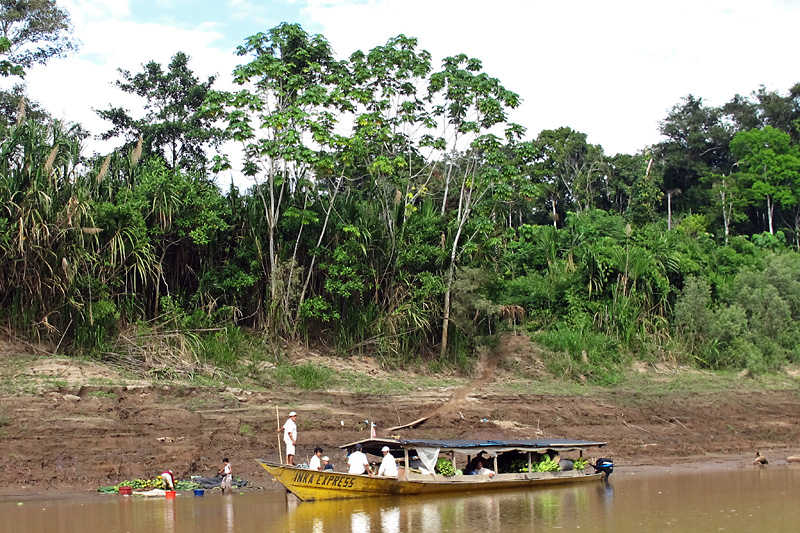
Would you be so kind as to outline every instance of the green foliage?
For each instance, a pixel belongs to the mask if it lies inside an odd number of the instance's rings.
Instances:
[[[587,380],[592,383],[611,385],[618,383],[624,374],[622,365],[624,361],[618,343],[604,334],[594,331],[589,322],[584,318],[583,322],[575,326],[571,326],[562,322],[556,323],[548,330],[534,335],[533,339],[549,349],[551,353],[543,354],[543,361],[549,372],[559,377],[574,380]]]
[[[507,468],[509,472],[547,472],[560,471],[561,469],[558,461],[550,458],[548,454],[543,454],[538,462],[533,462],[529,467],[527,458],[521,457],[513,460]],[[584,466],[586,463],[584,460]]]
[[[461,54],[446,58],[438,72],[416,39],[400,35],[377,47],[336,60],[327,39],[286,23],[248,38],[236,52],[245,60],[235,71],[236,91],[214,91],[190,71],[186,54],[177,53],[166,68],[152,61],[137,74],[121,71],[120,89],[143,97],[146,116],[140,120],[113,106],[103,114],[128,144],[110,154],[82,157],[81,142],[89,134],[76,125],[53,120],[17,88],[0,96],[0,266],[0,319],[20,335],[52,342],[68,353],[128,357],[161,376],[238,373],[315,388],[334,380],[327,370],[282,365],[274,372],[263,372],[264,345],[303,340],[350,354],[373,354],[388,366],[423,365],[433,372],[471,372],[477,354],[497,346],[498,332],[507,328],[535,331],[548,369],[561,378],[605,384],[619,383],[628,357],[663,357],[714,369],[749,369],[754,376],[800,360],[797,255],[787,247],[800,248],[800,191],[796,98],[760,91],[716,109],[689,95],[661,123],[666,141],[641,153],[608,157],[582,133],[565,127],[523,140],[524,128],[508,122],[508,112],[520,104],[519,97],[483,71],[480,60]],[[254,180],[253,188],[220,190],[207,170],[203,148],[230,137],[245,149],[242,172]],[[51,36],[64,37],[65,13],[56,10],[20,57],[12,34],[0,39],[0,72],[6,74],[58,51],[39,47]],[[36,10],[10,16],[11,7],[51,9],[55,2],[12,3],[0,9],[13,34]],[[163,364],[154,365],[134,355],[145,349],[157,351]],[[229,155],[220,153],[216,170],[232,168]],[[148,331],[141,335],[117,335],[129,328]]]
[[[67,53],[77,49],[77,42],[71,38],[71,22],[68,12],[57,5],[54,0],[31,0],[26,1],[7,1],[0,3],[0,24],[3,29],[3,34],[0,38],[0,56],[6,55],[7,59],[0,61],[0,75],[5,76],[13,75],[23,77],[24,69],[36,63],[44,64],[53,57],[64,57]]]
[[[548,472],[559,471],[560,469],[559,461],[554,458],[551,459],[548,454],[544,454],[540,461],[533,466],[534,471],[541,472]]]
[[[292,384],[303,390],[322,390],[330,387],[333,383],[335,375],[333,370],[327,367],[308,362],[297,365],[280,365],[278,368],[278,375],[283,378],[288,378]]]
[[[76,327],[74,340],[77,346],[84,350],[91,352],[103,347],[105,343],[113,338],[117,330],[117,322],[120,316],[116,306],[113,302],[107,299],[101,299],[90,304],[88,311],[89,316],[84,318],[84,321]]]
[[[115,83],[122,91],[145,98],[144,108],[146,112],[145,116],[139,119],[131,117],[126,110],[119,108],[97,111],[98,115],[113,124],[113,128],[102,135],[103,140],[118,137],[125,137],[127,149],[135,146],[141,137],[143,141],[143,149],[147,158],[154,156],[165,163],[170,169],[204,170],[207,163],[205,147],[218,147],[223,139],[222,131],[214,126],[212,117],[201,113],[201,108],[216,78],[212,77],[201,83],[188,67],[189,57],[182,51],[173,56],[166,73],[161,64],[151,61],[146,64],[143,72],[135,74],[118,68],[122,80]]]
[[[456,474],[456,470],[454,468],[452,462],[448,459],[443,457],[439,457],[435,469],[435,473],[440,474],[446,476],[452,476]]]
[[[795,252],[766,257],[762,268],[747,267],[721,288],[718,304],[713,306],[710,287],[704,279],[689,278],[675,305],[675,329],[687,343],[687,351],[695,356],[701,365],[711,368],[748,368],[754,375],[776,370],[783,365],[798,360],[797,341],[800,337],[800,330],[796,325],[799,310],[800,270]]]
[[[253,347],[247,336],[244,335],[239,327],[229,326],[223,330],[215,333],[202,339],[198,355],[211,362],[218,367],[232,369],[245,358],[252,357]]]

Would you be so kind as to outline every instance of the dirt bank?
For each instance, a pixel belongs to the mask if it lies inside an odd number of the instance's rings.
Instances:
[[[257,391],[236,388],[165,384],[127,379],[101,365],[67,359],[21,357],[19,346],[0,351],[6,382],[0,396],[0,495],[49,490],[89,491],[130,478],[153,478],[167,466],[180,477],[215,474],[223,456],[230,457],[237,474],[258,487],[275,488],[268,475],[252,460],[258,457],[278,459],[277,424],[292,410],[299,412],[299,457],[304,460],[319,444],[337,465],[345,464],[339,445],[368,436],[365,420],[375,421],[380,436],[492,438],[557,437],[608,441],[603,455],[613,457],[619,469],[722,465],[748,467],[757,450],[762,450],[773,464],[785,463],[786,456],[800,453],[800,397],[795,376],[786,376],[788,385],[778,390],[745,385],[704,391],[703,387],[669,389],[673,375],[660,372],[635,386],[610,390],[585,388],[572,395],[552,385],[547,393],[539,392],[535,381],[527,383],[508,370],[519,351],[512,340],[504,352],[487,360],[472,379],[457,386],[425,387],[410,393],[367,394],[344,390],[313,392],[295,390]],[[377,379],[384,377],[375,363],[363,359],[349,362]],[[428,416],[425,422],[413,428],[388,432],[389,428]]]

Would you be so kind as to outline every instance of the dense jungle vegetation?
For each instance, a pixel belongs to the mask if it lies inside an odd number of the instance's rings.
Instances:
[[[108,154],[86,154],[82,146],[90,134],[77,124],[54,120],[19,87],[1,94],[0,142],[0,321],[17,337],[51,342],[57,351],[188,373],[248,362],[288,341],[301,341],[343,354],[370,353],[391,366],[410,363],[467,368],[478,347],[493,345],[499,332],[511,329],[529,335],[548,352],[547,367],[557,375],[611,384],[629,359],[666,360],[713,369],[746,369],[757,375],[800,360],[800,83],[784,94],[760,88],[714,108],[691,94],[677,103],[660,124],[663,141],[633,154],[609,155],[570,127],[532,133],[508,120],[508,111],[522,104],[517,94],[484,71],[479,60],[456,54],[436,66],[415,39],[401,35],[373,49],[338,60],[326,39],[294,24],[283,24],[243,41],[233,91],[216,91],[213,78],[197,79],[186,55],[178,51],[167,66],[150,61],[139,73],[120,71],[119,90],[141,96],[141,110],[112,107],[97,112],[111,124],[102,137],[124,139],[124,146]],[[19,77],[28,66],[68,50],[69,45],[35,54],[35,40],[22,49],[9,32],[0,41],[0,73]],[[230,183],[231,167],[252,181],[245,191]],[[69,16],[62,12],[50,32],[61,36]]]

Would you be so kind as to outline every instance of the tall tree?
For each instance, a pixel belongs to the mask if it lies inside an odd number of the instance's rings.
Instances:
[[[731,152],[737,159],[740,177],[749,180],[751,184],[750,189],[756,197],[763,198],[766,203],[769,234],[774,234],[774,220],[775,204],[793,204],[795,195],[794,191],[798,186],[797,175],[800,170],[800,149],[791,142],[790,135],[767,125],[762,129],[758,129],[737,133],[731,142]]]
[[[111,122],[114,127],[102,135],[103,140],[122,136],[130,147],[137,143],[139,138],[143,139],[144,159],[156,155],[161,157],[169,168],[189,170],[204,169],[207,162],[206,147],[217,147],[223,140],[222,130],[215,127],[213,118],[201,113],[206,96],[215,80],[213,76],[201,83],[188,66],[190,58],[182,51],[173,56],[166,73],[158,62],[151,61],[145,65],[142,72],[134,74],[127,70],[119,69],[122,80],[115,83],[124,92],[137,95],[145,99],[145,116],[136,119],[126,110],[114,107],[96,112],[99,116]]]
[[[266,32],[251,36],[237,50],[237,55],[250,57],[250,62],[236,67],[233,81],[244,88],[236,92],[222,92],[211,94],[206,104],[212,113],[225,113],[228,134],[244,148],[244,174],[257,182],[253,190],[261,204],[266,233],[264,273],[269,287],[270,325],[283,332],[291,328],[291,319],[284,291],[290,290],[282,273],[281,257],[286,257],[279,248],[278,226],[292,196],[299,197],[310,187],[315,168],[320,159],[320,150],[334,142],[333,129],[336,123],[334,85],[341,80],[342,68],[334,59],[329,43],[322,35],[309,35],[300,25],[284,23]],[[290,271],[295,265],[288,265],[285,270]]]
[[[763,85],[757,90],[753,91],[749,97],[744,97],[738,94],[729,102],[722,106],[722,110],[734,125],[737,131],[744,131],[769,126],[790,134],[794,142],[800,141],[800,129],[798,129],[797,121],[800,117],[800,83],[792,86],[785,95],[775,91],[769,91]]]
[[[565,204],[559,207],[564,211],[574,209],[577,213],[594,207],[601,188],[600,180],[605,174],[605,160],[601,146],[590,145],[586,141],[586,135],[566,127],[555,130],[545,130],[540,133],[535,142],[539,152],[535,169],[539,182],[546,188],[553,213],[554,223],[557,217],[556,200],[561,198]]]
[[[444,139],[450,139],[445,164],[445,185],[442,203],[444,214],[450,214],[449,261],[445,282],[441,350],[442,357],[447,353],[453,285],[459,258],[472,242],[472,236],[464,234],[468,223],[481,202],[492,198],[496,183],[508,179],[505,163],[507,156],[502,140],[489,132],[504,125],[507,141],[517,140],[524,130],[518,125],[507,123],[508,110],[519,106],[519,96],[502,85],[499,80],[482,72],[482,62],[462,54],[443,59],[443,69],[431,76],[428,88],[430,100],[435,101],[434,115],[440,117],[445,125]],[[451,199],[448,193],[451,180],[458,188]],[[489,220],[493,218],[493,206],[483,213]],[[448,213],[447,205],[454,205]]]
[[[747,218],[744,209],[748,203],[748,191],[742,187],[742,178],[734,174],[712,174],[703,179],[711,181],[710,202],[709,211],[715,215],[722,218],[725,245],[728,245],[732,225]]]
[[[7,76],[11,75],[24,76],[24,70],[36,63],[44,64],[53,57],[62,57],[77,48],[77,42],[71,38],[71,22],[68,12],[57,5],[56,0],[0,0],[0,57],[6,56],[0,63],[0,75]]]
[[[680,199],[687,209],[700,209],[704,203],[705,193],[701,178],[711,172],[727,172],[731,164],[728,145],[732,134],[729,127],[722,119],[722,112],[717,108],[706,106],[702,99],[689,95],[679,104],[673,107],[666,119],[660,123],[660,133],[668,139],[654,147],[655,163],[660,166],[665,191],[678,190],[682,192]]]

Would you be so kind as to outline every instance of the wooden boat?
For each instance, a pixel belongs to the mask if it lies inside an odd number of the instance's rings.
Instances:
[[[398,495],[413,495],[543,487],[564,484],[572,484],[602,480],[613,472],[613,463],[607,459],[599,459],[593,468],[582,470],[575,469],[544,472],[533,471],[538,459],[546,454],[552,459],[557,455],[565,459],[571,454],[582,460],[586,449],[603,447],[607,443],[563,439],[507,440],[444,440],[371,438],[340,446],[350,453],[360,444],[364,453],[380,457],[382,448],[387,445],[396,458],[402,457],[402,465],[397,478],[360,475],[331,471],[314,471],[297,466],[284,465],[264,460],[257,460],[271,475],[302,501],[343,499]],[[450,459],[455,468],[470,463],[471,457],[480,456],[494,465],[494,475],[469,475],[459,474],[448,476],[434,473],[439,454]],[[527,459],[527,471],[506,471],[512,459],[517,467]]]

